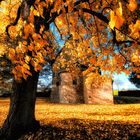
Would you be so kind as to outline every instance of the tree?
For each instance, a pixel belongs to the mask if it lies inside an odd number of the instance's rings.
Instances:
[[[13,85],[14,92],[11,96],[10,110],[2,129],[2,140],[5,137],[10,139],[15,138],[19,132],[19,134],[26,130],[34,128],[40,125],[35,119],[35,105],[37,84],[39,72],[46,61],[52,65],[53,65],[54,61],[58,55],[56,55],[56,47],[52,44],[50,40],[56,41],[54,36],[50,29],[51,23],[54,23],[63,39],[71,37],[73,44],[77,44],[79,49],[77,55],[82,58],[81,51],[86,49],[87,46],[91,47],[93,58],[90,57],[91,67],[99,67],[103,71],[108,71],[111,73],[115,71],[119,72],[123,71],[128,72],[132,70],[138,71],[138,67],[140,63],[138,58],[139,56],[139,44],[140,46],[139,33],[140,30],[139,25],[140,21],[139,18],[140,12],[138,4],[135,0],[102,1],[88,0],[48,0],[22,0],[13,8],[12,6],[12,11],[17,12],[16,16],[13,17],[9,16],[11,20],[6,20],[6,34],[1,34],[5,41],[6,39],[10,45],[8,47],[7,55],[11,61],[13,66],[12,72],[15,79]],[[6,0],[5,6],[11,6],[11,1]],[[88,51],[83,51],[86,55],[88,59]],[[86,57],[82,59],[86,62]],[[7,13],[10,15],[11,10]],[[3,19],[7,18],[3,15]],[[59,52],[63,50],[61,48]]]
[[[131,73],[129,76],[129,80],[133,83],[134,83],[137,88],[140,88],[140,78],[138,78],[138,75],[136,73],[132,72]]]

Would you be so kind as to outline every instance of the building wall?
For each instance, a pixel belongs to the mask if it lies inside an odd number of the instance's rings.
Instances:
[[[79,88],[81,88],[81,84],[80,79],[77,79],[73,80],[71,73],[65,72],[61,72],[63,73],[57,74],[55,75],[53,79],[52,87],[51,98],[51,102],[58,103],[84,103],[82,102],[83,100],[83,91],[81,94],[82,89]]]
[[[104,81],[99,81],[101,82],[100,85],[95,85],[97,86],[87,83],[88,82],[84,82],[84,95],[85,103],[88,104],[113,104],[113,95],[112,84],[112,80],[108,78],[105,78]],[[88,79],[88,75],[85,79],[85,81],[87,77]]]
[[[64,103],[78,103],[95,104],[113,104],[113,95],[112,84],[112,80],[110,79],[106,79],[100,86],[96,87],[97,86],[92,86],[88,83],[86,83],[86,78],[87,80],[88,76],[84,77],[78,77],[77,79],[73,80],[71,73],[67,72],[62,72],[64,73],[61,73],[55,77],[54,77],[53,81],[51,97],[51,102]],[[96,80],[95,78],[94,80]]]
[[[73,80],[71,74],[69,73],[61,73],[60,75],[61,81],[61,85],[59,87],[60,103],[77,103],[77,100],[78,98],[75,85],[73,84]]]
[[[50,98],[51,102],[55,103],[59,103],[60,101],[59,88],[59,82],[60,82],[57,76],[54,76],[52,82],[51,94]]]

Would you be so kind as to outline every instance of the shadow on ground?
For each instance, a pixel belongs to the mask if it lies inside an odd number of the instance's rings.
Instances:
[[[27,134],[22,136],[19,140],[136,140],[140,138],[140,124],[123,124],[119,122],[107,121],[106,122],[96,121],[83,120],[75,119],[67,119],[61,121],[53,122],[50,124],[46,125],[42,125],[39,129],[39,130],[33,133],[34,132],[30,132]]]

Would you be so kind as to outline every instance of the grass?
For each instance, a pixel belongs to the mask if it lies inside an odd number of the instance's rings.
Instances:
[[[140,104],[112,105],[97,105],[75,104],[77,105],[71,104],[52,104],[45,101],[47,100],[42,99],[38,99],[36,105],[36,119],[40,121],[41,125],[41,128],[35,133],[30,133],[21,137],[21,140],[29,139],[31,140],[35,140],[60,139],[84,139],[96,139],[108,138],[113,140],[118,139],[116,140],[123,139],[138,138],[140,135]],[[2,99],[4,100],[0,100],[0,125],[1,127],[3,122],[6,117],[8,111],[9,101],[8,99]],[[84,137],[83,133],[85,133]]]
[[[104,120],[113,121],[118,121],[128,123],[139,123],[140,125],[140,104],[119,105],[96,105],[78,104],[76,105],[72,104],[66,105],[68,104],[48,104],[41,100],[38,100],[36,108],[36,115],[37,119],[44,123],[49,123],[53,121],[57,121],[60,120],[73,118],[80,119],[92,120],[101,121],[106,121]]]

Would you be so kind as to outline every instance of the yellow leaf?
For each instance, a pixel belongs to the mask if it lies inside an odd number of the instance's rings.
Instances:
[[[40,16],[40,14],[37,10],[33,9],[35,10],[33,12],[35,16]]]
[[[122,5],[120,1],[119,3],[119,8],[116,9],[116,15],[121,16],[122,16]]]
[[[0,57],[6,53],[6,47],[4,45],[0,44]]]
[[[38,42],[36,46],[35,45],[35,50],[36,52],[42,49],[40,48],[42,47]]]
[[[19,72],[23,71],[22,70],[22,66],[19,66],[19,65],[15,67],[15,70]]]
[[[34,47],[32,43],[31,45],[28,45],[28,50],[31,51],[35,48]]]
[[[53,3],[55,1],[53,0],[49,0],[50,3]]]
[[[90,61],[90,63],[95,64],[96,63],[96,59],[95,58],[91,58]]]
[[[31,76],[32,76],[32,73],[31,72],[27,70],[26,72],[25,70],[25,73]]]
[[[124,22],[124,18],[122,16],[122,5],[119,1],[119,8],[117,8],[115,12],[113,11],[110,12],[110,20],[109,25],[111,29],[114,29],[114,27],[118,28],[118,29],[122,26]]]
[[[31,59],[30,56],[26,55],[25,58],[25,62],[28,64]]]
[[[33,67],[36,67],[38,63],[34,60],[32,58],[31,63]]]
[[[22,41],[23,45],[27,45],[27,41],[23,41],[23,43]]]
[[[119,29],[122,25],[123,25],[124,21],[123,17],[119,16],[118,16],[116,20],[116,22],[115,27]]]
[[[56,20],[55,20],[57,25],[60,26],[64,25],[63,24],[63,22],[62,18],[56,18]]]
[[[129,0],[129,4],[127,6],[128,9],[133,12],[137,7],[137,2],[134,0]]]
[[[15,59],[15,49],[11,48],[9,50],[9,57],[11,60]]]
[[[30,23],[33,23],[34,21],[34,15],[33,11],[31,11],[29,16],[28,19]]]
[[[41,35],[43,33],[45,26],[43,25],[41,25],[40,31],[39,31]]]
[[[39,34],[35,33],[32,35],[32,36],[35,41],[39,40],[40,38],[41,40],[41,36]]]
[[[28,66],[26,63],[22,66],[25,68],[29,70],[30,70],[29,64]]]
[[[34,25],[30,23],[31,24],[25,24],[24,26],[24,30],[25,38],[26,38],[30,35],[28,34],[33,34],[34,32]]]
[[[36,70],[34,71],[40,71],[42,68],[42,66],[38,64],[34,69]]]
[[[110,13],[110,20],[109,25],[111,29],[114,29],[116,21],[116,17],[117,18],[114,13],[115,12],[111,10]]]
[[[131,34],[129,34],[135,38],[139,38],[140,36],[140,19],[139,21],[138,19],[134,25],[133,23],[129,25],[129,27],[131,30]]]
[[[29,75],[27,75],[23,73],[23,77],[26,81],[28,76]]]
[[[130,75],[130,71],[128,70],[124,70],[124,71],[126,75]]]

